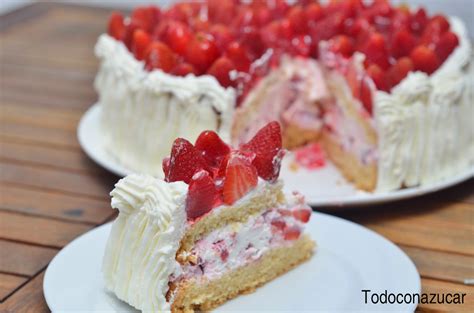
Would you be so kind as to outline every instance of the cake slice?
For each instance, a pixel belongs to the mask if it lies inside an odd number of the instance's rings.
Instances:
[[[278,122],[271,122],[264,127],[248,142],[235,149],[224,143],[214,131],[204,131],[197,139],[194,145],[181,137],[174,141],[170,157],[163,160],[164,180],[144,175],[131,175],[119,180],[111,194],[113,207],[119,210],[118,218],[114,222],[107,245],[103,262],[103,269],[106,287],[120,299],[143,311],[153,311],[192,312],[212,309],[238,295],[254,291],[259,286],[283,274],[312,256],[315,244],[303,231],[311,215],[311,209],[304,201],[304,197],[296,192],[288,196],[282,192],[283,182],[278,179],[281,160],[283,156],[281,132]]]

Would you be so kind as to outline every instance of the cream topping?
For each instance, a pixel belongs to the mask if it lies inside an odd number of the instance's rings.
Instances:
[[[168,290],[169,276],[176,271],[179,265],[175,260],[175,256],[185,229],[186,219],[184,204],[187,189],[187,185],[181,182],[169,183],[144,175],[131,175],[117,182],[115,189],[111,192],[112,200],[112,206],[119,210],[119,217],[114,221],[107,245],[103,261],[103,269],[106,287],[115,293],[119,298],[144,311],[170,311],[170,306],[165,297]]]
[[[378,146],[379,154],[378,177],[377,189],[382,192],[397,189],[403,186],[415,186],[421,184],[429,184],[464,170],[474,163],[474,131],[470,121],[473,115],[472,91],[472,59],[471,44],[468,38],[464,24],[458,18],[451,18],[452,29],[458,36],[460,44],[440,68],[431,76],[418,72],[411,73],[388,94],[382,91],[375,91],[374,119],[377,125],[379,142]]]
[[[193,142],[204,129],[216,130],[224,141],[230,141],[230,130],[235,100],[235,91],[231,88],[224,89],[214,77],[209,75],[195,76],[191,74],[184,77],[170,75],[160,70],[146,71],[143,62],[136,60],[122,43],[103,33],[96,44],[95,52],[102,62],[95,81],[95,87],[99,94],[99,102],[102,108],[102,117],[103,141],[107,151],[117,158],[120,162],[134,171],[157,175],[162,177],[161,160],[167,155],[174,139],[181,136]]]

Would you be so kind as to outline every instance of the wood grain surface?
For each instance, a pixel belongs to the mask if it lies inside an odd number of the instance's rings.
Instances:
[[[81,116],[98,98],[92,86],[98,64],[92,52],[98,36],[104,31],[110,10],[52,3],[37,3],[3,15],[0,20],[0,59],[1,63],[0,122],[0,312],[48,312],[41,287],[46,266],[62,247],[79,235],[113,218],[115,213],[110,209],[108,194],[118,178],[99,167],[84,155],[76,138],[76,127]],[[474,179],[460,185],[425,197],[368,208],[347,208],[336,211],[318,208],[367,226],[397,244],[415,263],[422,278],[423,291],[438,293],[466,293],[466,303],[462,305],[422,304],[417,310],[427,312],[474,311],[474,287],[464,283],[467,279],[474,279]]]

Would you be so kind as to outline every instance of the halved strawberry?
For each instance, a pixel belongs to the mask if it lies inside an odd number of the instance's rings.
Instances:
[[[185,183],[189,183],[194,174],[198,171],[206,168],[206,162],[201,154],[201,152],[194,147],[190,142],[185,139],[181,138],[177,138],[174,142],[172,146],[168,175],[164,179],[169,182],[180,181],[184,181]]]
[[[122,14],[118,12],[114,11],[111,15],[109,19],[108,26],[108,34],[114,38],[118,40],[123,40],[123,39],[125,35],[125,29],[124,18]]]
[[[208,172],[204,170],[200,170],[193,175],[189,185],[186,201],[186,209],[188,220],[193,220],[203,215],[208,212],[214,207],[220,205],[221,201],[219,193],[213,181]]]
[[[185,76],[189,74],[193,74],[197,75],[197,72],[195,68],[190,64],[185,62],[177,64],[173,69],[172,69],[170,73],[177,76]]]
[[[293,210],[293,214],[294,218],[304,223],[307,223],[309,220],[311,216],[311,209],[308,207],[300,207],[302,208],[295,209]]]
[[[438,57],[433,50],[423,45],[419,45],[411,52],[410,56],[413,61],[414,66],[415,70],[423,71],[428,74],[432,73],[440,66],[440,61]]]
[[[132,44],[132,48],[131,50],[137,60],[142,60],[146,57],[147,49],[151,42],[151,38],[149,34],[143,30],[142,29],[138,29],[134,31]]]
[[[207,74],[214,76],[219,82],[223,87],[227,87],[234,86],[235,81],[230,78],[230,72],[236,69],[234,63],[228,58],[223,56],[217,59],[210,67],[207,72]]]
[[[146,66],[147,70],[160,69],[166,72],[169,72],[176,66],[177,60],[176,56],[170,48],[165,44],[159,41],[153,41],[148,47],[145,60],[146,62]]]
[[[256,168],[259,176],[268,181],[274,181],[278,178],[281,165],[282,141],[280,124],[275,121],[269,123],[257,132],[257,134],[247,143],[241,146],[241,151],[248,151],[253,152],[257,155],[252,163]]]
[[[197,69],[199,73],[204,73],[219,56],[219,51],[216,45],[214,38],[209,34],[201,32],[198,32],[195,36],[190,42],[186,50],[185,59]]]
[[[390,69],[388,73],[388,80],[391,87],[395,86],[408,75],[408,73],[414,69],[414,66],[412,60],[408,57],[404,57],[397,60],[397,63],[393,65]]]
[[[440,40],[436,46],[435,51],[439,58],[442,62],[445,61],[452,52],[459,44],[459,40],[457,36],[453,32],[449,31],[447,31],[441,36]]]
[[[219,166],[222,160],[226,155],[230,153],[230,149],[228,145],[220,138],[216,132],[212,131],[205,131],[200,134],[195,143],[196,149],[200,150],[205,160],[212,166]]]
[[[258,179],[257,171],[256,169],[247,158],[238,153],[233,153],[229,155],[229,159],[227,165],[223,187],[223,191],[222,191],[224,203],[231,205],[245,195],[257,185]]]

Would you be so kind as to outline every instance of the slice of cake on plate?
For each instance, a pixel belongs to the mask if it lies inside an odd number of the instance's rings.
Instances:
[[[472,48],[464,23],[458,18],[427,14],[424,8],[411,9],[405,5],[396,6],[387,1],[328,1],[324,4],[313,1],[258,1],[209,0],[199,2],[177,3],[164,10],[153,6],[136,8],[127,19],[117,12],[110,17],[108,33],[101,36],[96,44],[96,53],[101,63],[95,84],[102,110],[102,130],[105,147],[111,156],[133,171],[163,176],[158,162],[168,153],[167,149],[177,136],[194,141],[203,129],[215,130],[223,139],[239,143],[248,141],[255,132],[270,121],[278,121],[282,128],[283,146],[288,149],[296,149],[307,144],[320,143],[329,158],[354,185],[363,190],[385,192],[407,187],[427,185],[470,171],[474,165],[473,90]]]
[[[282,191],[283,182],[277,179],[283,154],[279,123],[273,122],[265,126],[247,143],[235,150],[226,144],[212,131],[204,131],[197,139],[195,145],[184,139],[179,138],[174,141],[170,157],[163,160],[165,180],[155,178],[151,176],[134,174],[121,179],[111,193],[113,207],[119,209],[119,215],[113,224],[106,248],[103,264],[103,269],[106,287],[120,299],[141,310],[154,312],[170,310],[174,312],[191,312],[211,309],[240,294],[251,292],[261,285],[288,271],[311,257],[315,244],[303,231],[311,215],[311,209],[300,194],[285,195]]]

